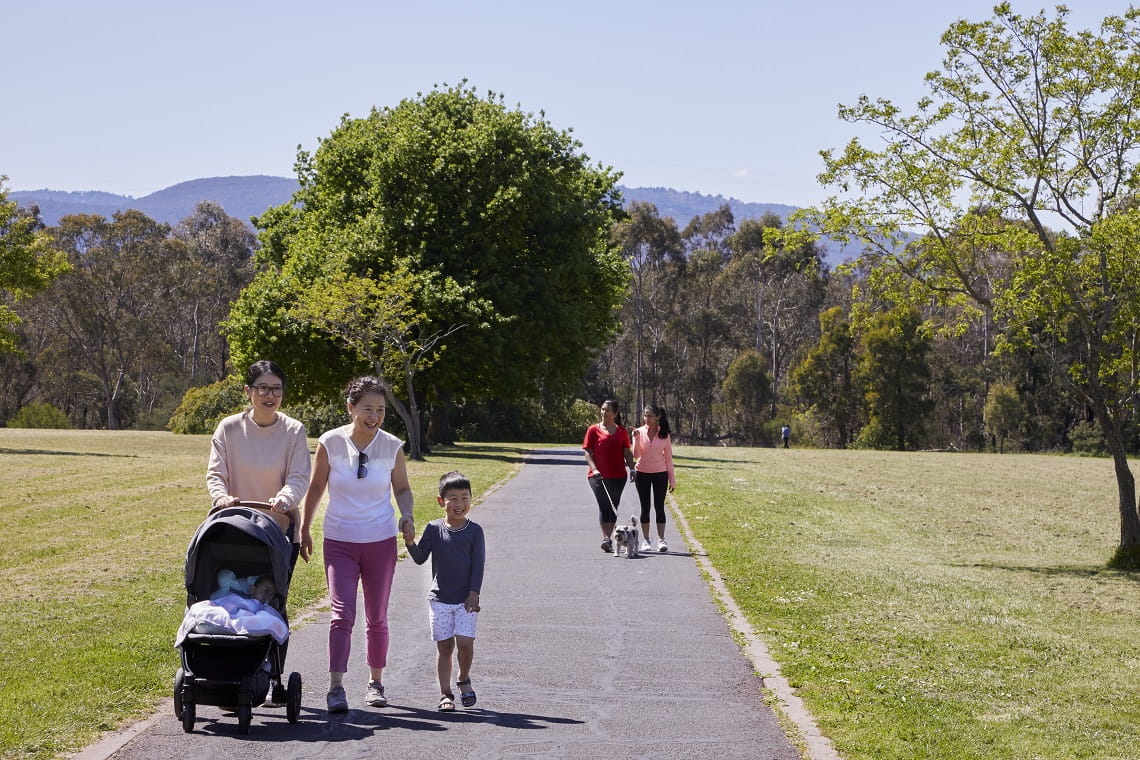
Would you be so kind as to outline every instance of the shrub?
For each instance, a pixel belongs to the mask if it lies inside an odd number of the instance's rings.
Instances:
[[[1098,425],[1092,422],[1082,421],[1075,424],[1069,432],[1068,436],[1071,442],[1073,453],[1092,456],[1104,456],[1108,453],[1103,435]]]
[[[318,437],[328,430],[341,426],[349,422],[344,401],[340,399],[333,401],[325,401],[309,398],[297,404],[290,405],[282,411],[305,425],[308,437]],[[400,422],[398,417],[393,410],[386,415],[384,429],[391,432],[392,424]]]
[[[36,402],[27,405],[18,410],[8,421],[7,426],[11,428],[54,429],[70,429],[72,425],[66,414],[50,403],[42,402]]]
[[[241,411],[248,401],[242,391],[243,383],[236,378],[228,378],[209,385],[188,390],[167,425],[172,432],[182,434],[208,434],[213,432],[220,420],[226,416]]]

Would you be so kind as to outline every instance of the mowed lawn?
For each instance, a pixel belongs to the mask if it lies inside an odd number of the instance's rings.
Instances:
[[[678,501],[694,531],[747,616],[840,754],[847,759],[986,758],[1095,758],[1099,760],[1140,758],[1140,575],[1108,571],[1103,567],[1120,537],[1115,484],[1110,460],[1051,456],[681,448],[678,452]]]
[[[53,757],[89,744],[102,732],[149,713],[172,692],[172,677],[180,662],[172,642],[186,607],[183,574],[186,546],[210,505],[204,482],[209,436],[180,436],[158,432],[0,430],[0,758]],[[470,475],[478,496],[518,469],[527,446],[473,444],[447,448],[423,463],[410,463],[418,527],[441,514],[434,499],[439,475],[453,468]],[[289,599],[291,618],[325,596],[324,578],[318,555],[312,564],[298,563]]]

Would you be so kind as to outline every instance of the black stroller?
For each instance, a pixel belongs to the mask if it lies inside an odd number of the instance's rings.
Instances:
[[[174,679],[174,709],[186,732],[193,732],[197,704],[231,707],[237,711],[239,733],[248,734],[253,707],[263,705],[272,688],[273,702],[285,704],[288,722],[298,722],[302,685],[300,673],[290,672],[286,685],[281,684],[288,641],[279,644],[272,635],[250,635],[211,632],[203,633],[191,628],[178,643],[182,663]],[[266,603],[278,611],[288,628],[286,604],[291,576],[292,534],[295,528],[291,512],[288,536],[265,510],[266,504],[243,501],[237,505],[216,510],[199,526],[188,547],[185,568],[187,607],[209,598],[218,587],[219,570],[230,570],[237,576],[270,576],[274,582],[277,594]]]

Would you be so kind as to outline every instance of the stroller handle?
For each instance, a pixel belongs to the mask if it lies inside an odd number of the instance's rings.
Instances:
[[[268,513],[276,522],[279,515],[287,517],[288,521],[288,529],[286,535],[293,537],[296,525],[295,510],[290,510],[283,514],[278,512],[274,512],[271,505],[267,502],[251,500],[240,500],[235,503],[228,506],[253,508]],[[208,514],[212,514],[226,507],[213,507]]]

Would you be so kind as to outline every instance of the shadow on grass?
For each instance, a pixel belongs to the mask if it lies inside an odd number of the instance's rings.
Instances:
[[[296,725],[285,722],[283,711],[265,712],[255,709],[253,722],[248,735],[239,737],[244,741],[273,743],[296,742],[344,742],[365,739],[384,731],[401,730],[420,732],[439,732],[448,730],[448,724],[486,724],[512,730],[526,730],[545,729],[553,725],[578,725],[585,721],[571,718],[518,713],[506,713],[480,709],[458,710],[453,713],[441,713],[437,710],[390,705],[382,710],[367,710],[353,709],[342,715],[331,715],[324,710],[302,706],[301,714]],[[215,713],[207,716],[200,716],[195,730],[217,736],[239,736],[236,716]],[[271,720],[279,715],[280,721]]]
[[[102,457],[133,458],[137,458],[136,454],[118,454],[94,452],[55,451],[49,450],[0,448],[0,455],[6,454],[19,455],[39,455],[62,456],[79,456]]]
[[[968,564],[959,564],[960,567],[973,567],[1049,576],[1061,576],[1091,579],[1101,576],[1120,577],[1136,582],[1140,582],[1140,572],[1114,569],[1103,566],[1025,566],[990,563],[972,563]]]

